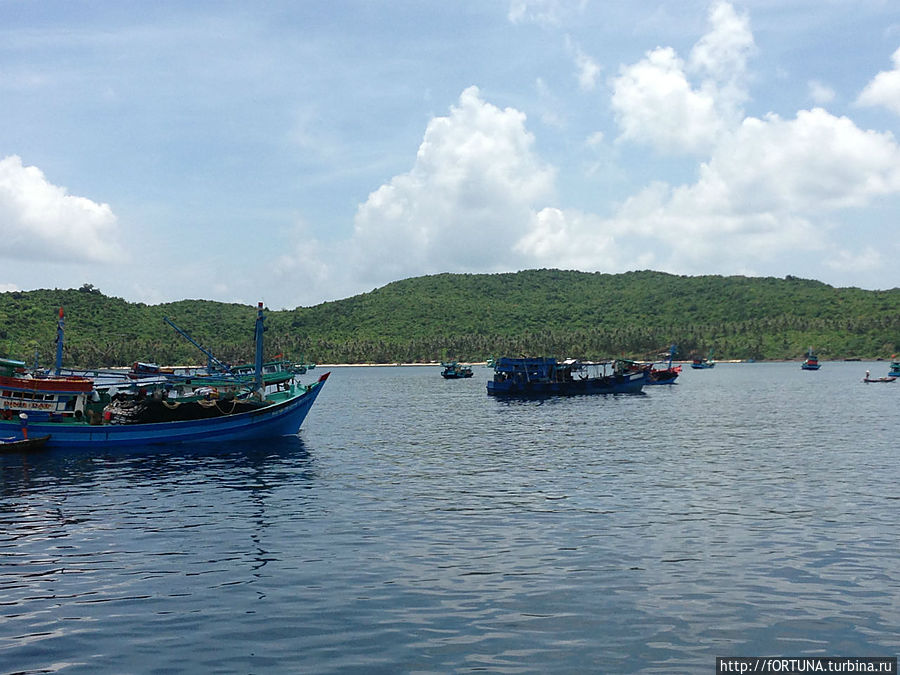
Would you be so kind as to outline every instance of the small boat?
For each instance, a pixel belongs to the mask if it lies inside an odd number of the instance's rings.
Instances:
[[[441,375],[446,379],[458,379],[469,378],[473,376],[473,372],[471,367],[461,365],[457,362],[442,362],[441,364],[443,368]]]
[[[666,367],[662,368],[651,367],[648,372],[649,378],[646,384],[652,385],[673,384],[683,369],[680,365],[673,367],[673,359],[678,347],[674,344],[670,346],[668,354],[668,361]]]
[[[893,376],[888,376],[876,378],[872,378],[869,371],[867,370],[864,379],[863,377],[863,382],[868,383],[887,383],[894,382],[897,378]]]
[[[807,353],[806,359],[802,362],[801,367],[804,370],[818,370],[820,366],[817,356],[814,352],[812,347],[810,347]]]
[[[708,358],[696,357],[692,359],[691,367],[694,369],[709,369],[715,367],[715,362],[712,358],[713,350],[710,350]]]
[[[493,380],[487,382],[487,394],[492,395],[530,396],[640,393],[648,377],[644,371],[628,371],[626,362],[620,361],[593,363],[570,359],[560,362],[551,357],[533,358],[503,358],[495,360]],[[606,369],[611,363],[614,371],[608,374]]]
[[[0,438],[0,453],[11,452],[29,451],[39,449],[44,447],[51,436],[48,434],[46,435],[27,438],[18,438],[14,437],[4,438]]]
[[[675,381],[682,370],[681,366],[670,366],[666,368],[655,368],[653,362],[640,362],[624,359],[619,360],[625,364],[625,372],[643,374],[645,378],[644,385],[658,385],[675,384]]]

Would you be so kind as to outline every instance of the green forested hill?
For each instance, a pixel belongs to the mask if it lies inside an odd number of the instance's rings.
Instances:
[[[646,357],[677,343],[683,358],[714,349],[716,358],[763,359],[801,358],[808,346],[814,346],[822,358],[889,357],[900,345],[900,289],[873,292],[854,288],[835,288],[819,282],[789,277],[785,279],[711,276],[689,277],[646,271],[612,275],[554,270],[534,270],[505,274],[443,274],[397,281],[366,294],[310,307],[268,313],[267,354],[282,352],[293,358],[322,362],[364,362],[431,361],[443,359],[482,360],[489,356],[524,354],[599,358],[618,355]],[[107,297],[89,285],[77,290],[45,290],[0,293],[0,351],[31,361],[37,348],[45,365],[53,359],[57,307],[66,308],[66,364],[83,366],[122,365],[141,360],[169,363],[204,362],[202,355],[161,320],[166,315],[221,358],[232,361],[251,359],[254,307],[195,300],[150,306]]]

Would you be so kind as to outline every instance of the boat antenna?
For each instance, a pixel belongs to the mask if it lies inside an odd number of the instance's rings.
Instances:
[[[56,344],[55,376],[59,376],[61,372],[64,335],[64,314],[63,307],[59,307]]]
[[[258,312],[256,321],[255,336],[255,347],[256,345],[254,379],[255,387],[261,398],[264,392],[263,385],[262,367],[263,353],[263,334],[266,329],[264,325],[263,302],[258,302]]]

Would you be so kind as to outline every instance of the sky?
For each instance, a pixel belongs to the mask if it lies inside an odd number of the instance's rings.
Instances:
[[[107,295],[150,304],[196,298],[288,309],[344,298],[402,279],[441,272],[492,273],[549,267],[614,273],[649,269],[684,275],[800,276],[838,286],[884,289],[900,287],[900,8],[896,0],[458,0],[274,0],[268,1],[0,0],[0,291],[94,286]]]

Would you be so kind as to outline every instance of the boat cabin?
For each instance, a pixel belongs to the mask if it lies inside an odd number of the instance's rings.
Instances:
[[[15,376],[0,375],[0,418],[11,419],[20,412],[27,412],[32,419],[44,419],[74,417],[81,417],[84,413],[87,400],[93,390],[93,382],[90,378],[70,377],[49,377],[45,378],[19,375]]]

